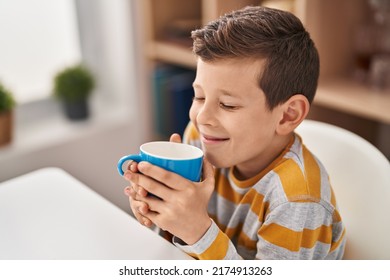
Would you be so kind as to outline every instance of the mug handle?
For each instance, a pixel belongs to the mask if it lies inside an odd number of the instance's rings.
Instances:
[[[124,174],[123,168],[122,168],[124,163],[127,161],[132,160],[138,162],[142,161],[141,157],[140,155],[136,155],[132,154],[133,155],[128,155],[123,157],[118,161],[117,168],[120,175],[123,176]]]

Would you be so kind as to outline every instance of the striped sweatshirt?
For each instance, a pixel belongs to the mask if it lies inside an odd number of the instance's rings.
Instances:
[[[238,180],[234,175],[234,167],[223,169],[216,169],[215,173],[216,185],[208,206],[208,211],[212,221],[212,225],[200,240],[191,246],[182,244],[178,238],[173,237],[173,243],[188,254],[198,259],[341,259],[344,253],[345,241],[345,229],[336,205],[336,200],[330,184],[327,172],[315,156],[303,145],[300,137],[295,133],[290,142],[280,156],[261,172],[252,178],[242,181]],[[201,147],[199,136],[194,126],[190,124],[187,128],[184,137],[184,142]]]

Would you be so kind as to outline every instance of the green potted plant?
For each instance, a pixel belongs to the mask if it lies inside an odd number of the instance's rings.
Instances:
[[[7,89],[0,83],[0,146],[7,144],[12,141],[13,121],[13,109],[16,103],[11,92]]]
[[[81,64],[80,64],[66,68],[58,73],[57,74],[54,79],[54,95],[63,103],[66,115],[70,120],[80,120],[88,118],[89,114],[88,103],[88,98],[94,89],[95,83],[94,77],[87,67]]]

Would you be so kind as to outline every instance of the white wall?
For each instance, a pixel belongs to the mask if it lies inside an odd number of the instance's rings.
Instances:
[[[126,154],[138,152],[139,145],[146,140],[150,130],[147,121],[145,122],[143,116],[148,115],[148,108],[144,106],[147,94],[143,92],[144,82],[143,65],[139,58],[143,56],[138,53],[140,43],[135,26],[133,2],[125,0],[75,0],[78,11],[83,56],[98,78],[98,88],[92,98],[92,115],[89,120],[81,122],[70,122],[65,119],[56,104],[51,100],[26,106],[19,106],[15,113],[15,137],[10,146],[0,147],[0,182],[43,167],[55,166],[63,169],[124,210],[130,212],[127,197],[123,195],[123,188],[128,184],[119,175],[116,169],[116,164],[120,157]]]

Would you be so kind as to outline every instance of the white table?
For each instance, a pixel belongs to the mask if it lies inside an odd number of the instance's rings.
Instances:
[[[0,184],[0,259],[96,259],[190,259],[187,255],[149,229],[141,225],[132,217],[93,191],[61,169],[53,168],[44,168]]]

